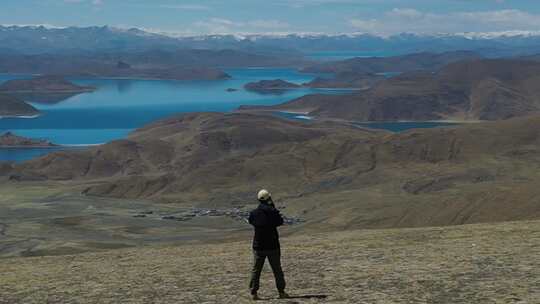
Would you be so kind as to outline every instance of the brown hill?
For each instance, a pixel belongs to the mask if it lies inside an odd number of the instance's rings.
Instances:
[[[337,72],[334,76],[329,78],[325,77],[318,77],[308,83],[304,83],[305,86],[315,88],[352,88],[365,89],[369,88],[373,86],[380,81],[384,80],[386,78],[380,74],[352,72]]]
[[[244,88],[249,91],[252,91],[263,94],[281,94],[291,89],[300,88],[301,86],[294,83],[288,82],[281,79],[277,79],[273,80],[263,80],[255,82],[251,82],[244,85]]]
[[[243,107],[242,110],[303,110],[308,109],[313,116],[362,121],[430,120],[497,120],[537,113],[540,109],[540,63],[531,61],[511,60],[479,60],[475,61],[463,61],[451,64],[435,73],[427,72],[411,72],[382,81],[369,90],[357,94],[336,96],[316,95],[303,97],[274,107]]]
[[[380,73],[407,72],[423,70],[435,71],[447,64],[463,60],[474,60],[482,58],[477,54],[470,51],[453,51],[455,52],[435,53],[430,53],[426,52],[390,57],[381,57],[355,58],[339,61],[316,64],[305,68],[301,71],[315,73],[337,73],[344,72],[367,73]]]
[[[39,115],[40,112],[35,108],[29,104],[13,96],[5,94],[0,94],[0,116],[7,117],[31,116]]]
[[[58,146],[46,140],[38,139],[34,139],[18,136],[10,132],[6,132],[0,136],[0,148],[5,147],[53,147]]]
[[[371,132],[363,131],[350,127],[324,123],[308,125],[270,117],[241,114],[226,115],[213,113],[187,115],[158,122],[137,131],[126,140],[121,140],[86,151],[71,151],[54,153],[42,158],[28,162],[18,167],[12,179],[35,179],[40,177],[56,180],[87,179],[115,179],[112,183],[106,182],[99,186],[89,188],[87,193],[123,197],[158,197],[176,196],[180,193],[207,198],[230,197],[241,200],[251,195],[251,188],[273,183],[291,192],[315,181],[322,183],[333,176],[317,173],[337,170],[344,165],[337,160],[323,158],[312,152],[315,147],[323,154],[337,155],[345,140],[358,142],[358,147],[346,147],[348,153],[357,154],[365,151],[362,144],[373,136]],[[365,164],[358,163],[356,169],[365,166],[367,171],[372,165],[369,154],[363,156],[357,155],[357,162],[365,159]],[[274,165],[280,163],[279,168]]]
[[[297,66],[305,61],[296,55],[278,56],[262,55],[233,50],[180,49],[167,51],[156,49],[146,51],[134,52],[92,52],[84,55],[78,54],[40,54],[36,55],[4,54],[0,55],[0,73],[39,74],[50,74],[66,76],[78,76],[144,78],[187,80],[219,80],[231,77],[221,69],[225,67],[256,67]]]
[[[489,123],[469,124],[458,127],[410,131],[399,135],[371,131],[333,123],[318,122],[306,124],[279,119],[269,116],[206,113],[185,115],[161,121],[134,132],[129,138],[87,150],[58,152],[16,166],[4,175],[13,181],[38,180],[63,181],[87,185],[84,194],[129,198],[147,198],[180,204],[208,206],[244,205],[252,200],[253,193],[260,187],[268,187],[278,192],[279,203],[287,207],[287,214],[308,219],[307,229],[311,226],[344,229],[351,227],[400,227],[459,224],[479,222],[539,218],[538,200],[540,175],[535,168],[540,164],[540,138],[537,131],[540,126],[540,116]]]
[[[346,88],[353,89],[360,89],[364,90],[373,86],[387,77],[384,76],[370,73],[344,72],[340,72],[330,77],[317,77],[311,81],[300,85],[279,79],[271,80],[263,80],[255,82],[251,82],[244,85],[245,90],[256,92],[262,94],[282,94],[292,89],[301,88],[331,88],[342,89]]]
[[[40,76],[30,79],[18,79],[6,81],[0,85],[0,92],[3,93],[8,94],[29,102],[44,103],[56,103],[82,93],[93,92],[96,88],[94,87],[77,85],[59,76],[45,75],[47,76]]]
[[[64,77],[103,77],[126,78],[159,79],[188,80],[220,80],[230,78],[230,76],[222,70],[214,67],[201,66],[169,65],[148,62],[131,65],[118,65],[118,61],[114,56],[92,57],[79,56],[45,55],[25,56],[17,55],[15,56],[2,56],[0,62],[0,72],[5,73],[18,73],[47,74],[58,75]]]
[[[95,87],[80,86],[68,81],[60,76],[45,75],[47,76],[41,76],[30,79],[18,79],[6,81],[0,85],[0,92],[12,93],[51,93],[68,92],[81,93],[95,90]]]

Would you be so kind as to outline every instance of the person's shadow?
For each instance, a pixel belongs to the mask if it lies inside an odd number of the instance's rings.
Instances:
[[[328,295],[322,294],[315,295],[309,294],[307,295],[289,295],[289,297],[285,298],[281,299],[283,300],[292,299],[325,299],[329,296]],[[261,298],[259,299],[263,301],[268,300],[273,300],[273,298]]]
[[[329,296],[322,294],[318,294],[320,295],[299,295],[297,296],[291,295],[285,299],[325,299]]]

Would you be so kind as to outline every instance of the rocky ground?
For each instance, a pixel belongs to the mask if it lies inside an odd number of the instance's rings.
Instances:
[[[255,203],[226,208],[206,208],[194,206],[179,206],[175,204],[164,204],[143,200],[128,200],[80,196],[80,189],[65,188],[58,184],[36,182],[31,185],[12,183],[0,184],[0,258],[23,256],[41,256],[75,254],[87,252],[161,244],[172,245],[231,241],[245,239],[251,234],[251,226],[247,223],[248,211],[256,207]],[[284,235],[293,232],[305,224],[305,218],[290,215],[286,207],[281,207],[286,224],[282,231]]]
[[[7,132],[0,135],[0,148],[9,147],[53,147],[58,146],[50,142],[50,141],[42,139],[35,139],[18,136],[10,132]]]
[[[263,274],[261,295],[266,303],[538,303],[540,296],[540,221],[469,225],[440,228],[378,230],[363,230],[289,237],[283,239],[283,262],[292,299],[277,300],[268,268]],[[246,289],[251,259],[248,240],[242,242],[172,247],[158,247],[116,250],[105,252],[63,256],[1,259],[0,264],[0,303],[250,303]]]
[[[242,222],[248,222],[249,214],[250,209],[241,209],[237,208],[219,209],[193,208],[185,208],[182,210],[168,211],[164,213],[156,212],[153,210],[137,212],[133,217],[138,218],[158,218],[163,220],[184,221],[189,221],[197,218],[206,217],[225,217]],[[282,215],[285,225],[293,225],[305,222],[302,218],[289,217]]]

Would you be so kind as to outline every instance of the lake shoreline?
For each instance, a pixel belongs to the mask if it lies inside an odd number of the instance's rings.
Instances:
[[[490,121],[476,120],[459,120],[455,119],[433,120],[405,120],[383,121],[360,121],[321,117],[309,116],[312,120],[324,121],[328,121],[355,124],[381,124],[404,123],[428,123],[467,124],[484,123]],[[304,115],[308,116],[314,109],[287,110],[265,109],[238,109],[233,112],[240,113],[249,113],[253,114],[272,113],[278,113],[291,114]]]
[[[348,89],[337,89],[326,90],[319,88],[306,88],[289,91],[282,95],[270,96],[240,90],[234,94],[228,94],[224,92],[227,88],[242,88],[245,83],[267,79],[281,79],[294,83],[308,83],[316,76],[311,73],[300,73],[296,69],[284,68],[243,68],[225,70],[233,77],[231,79],[206,81],[184,81],[172,79],[144,79],[132,77],[84,77],[68,78],[78,85],[98,87],[90,94],[82,94],[54,104],[39,104],[38,110],[43,111],[41,115],[4,117],[0,121],[0,129],[13,131],[32,138],[46,138],[58,145],[55,149],[85,148],[95,146],[115,140],[126,138],[130,132],[158,120],[184,113],[200,112],[245,113],[256,113],[270,115],[278,109],[267,109],[239,110],[241,105],[268,106],[276,106],[312,93],[333,95],[342,93]],[[50,148],[34,147],[27,148],[17,147],[3,147],[4,157],[24,161],[51,150]],[[307,116],[315,109],[308,107],[282,111],[290,115]],[[0,74],[0,82],[28,75]],[[298,117],[297,121],[309,122],[308,117]],[[320,121],[324,118],[310,117],[315,121]],[[352,123],[345,121],[338,121],[342,123]]]
[[[100,143],[98,144],[70,144],[62,145],[58,144],[49,146],[31,145],[24,145],[14,146],[0,145],[0,149],[5,149],[3,150],[10,149],[51,149],[72,148],[81,148],[99,146],[104,144],[106,143]]]
[[[0,119],[8,119],[12,118],[25,119],[34,119],[39,117],[43,115],[41,114],[37,114],[35,115],[8,115],[0,116]]]

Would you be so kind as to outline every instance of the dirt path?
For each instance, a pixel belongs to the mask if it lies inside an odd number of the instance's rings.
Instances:
[[[283,240],[283,262],[290,294],[297,298],[285,300],[277,300],[273,282],[267,268],[263,274],[261,295],[265,300],[260,303],[484,303],[538,303],[540,293],[540,222],[523,222],[488,225],[472,225],[444,228],[356,231],[288,238]],[[237,243],[173,247],[132,249],[68,256],[0,259],[0,303],[248,303],[253,303],[248,299],[247,282],[251,260],[250,245],[248,241]]]

